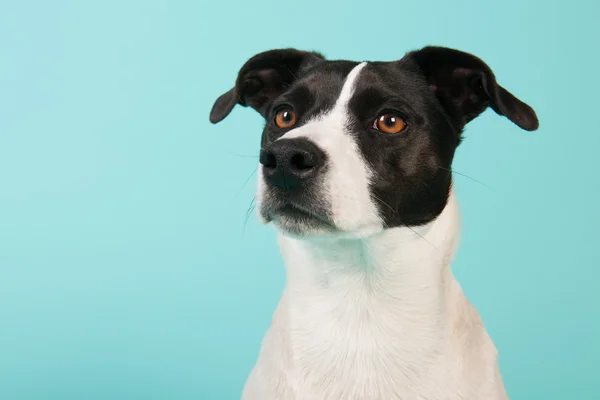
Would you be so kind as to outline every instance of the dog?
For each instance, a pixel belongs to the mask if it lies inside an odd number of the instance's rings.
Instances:
[[[498,84],[492,69],[477,56],[451,48],[430,46],[410,52],[394,62],[357,62],[326,59],[321,53],[288,48],[266,51],[252,57],[241,67],[233,88],[216,99],[209,120],[218,124],[237,104],[257,110],[266,120],[260,146],[257,197],[257,210],[261,222],[275,225],[288,280],[255,364],[242,392],[242,400],[413,400],[455,399],[492,400],[507,399],[495,348],[476,309],[467,300],[449,268],[459,237],[459,214],[452,182],[452,161],[466,125],[489,107],[528,132],[539,128],[535,111]]]

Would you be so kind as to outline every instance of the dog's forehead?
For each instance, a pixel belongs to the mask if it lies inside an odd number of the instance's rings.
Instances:
[[[302,91],[307,94],[306,98],[321,106],[332,105],[339,96],[349,74],[359,63],[347,61],[327,61],[318,65],[300,78],[292,88],[292,90]]]
[[[398,89],[407,83],[412,87],[410,71],[406,71],[395,62],[367,62],[345,61],[325,61],[315,66],[298,79],[288,90],[285,96],[302,103],[308,103],[319,108],[328,108],[334,105],[340,96],[344,86],[351,86],[353,95],[359,95],[366,90],[373,91],[378,91],[383,93]],[[355,70],[360,70],[356,73],[351,73]]]

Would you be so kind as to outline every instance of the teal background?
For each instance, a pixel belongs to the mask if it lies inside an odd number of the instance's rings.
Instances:
[[[230,88],[243,61],[261,50],[287,46],[319,50],[331,58],[393,61],[409,50],[428,44],[451,46],[475,53],[489,63],[501,84],[534,107],[542,121],[540,131],[529,134],[489,111],[469,125],[454,168],[478,181],[456,174],[456,184],[463,215],[462,245],[453,267],[470,300],[476,305],[498,347],[506,386],[512,399],[597,399],[600,370],[600,256],[598,252],[600,187],[598,176],[598,50],[600,6],[595,1],[368,1],[357,3],[316,1],[290,2],[267,1],[2,1],[0,8],[0,400],[140,399],[237,399],[250,369],[284,284],[284,271],[271,228],[260,226],[254,214],[246,215],[253,196],[261,120],[252,110],[239,108],[218,127],[208,124],[208,113],[216,97]]]

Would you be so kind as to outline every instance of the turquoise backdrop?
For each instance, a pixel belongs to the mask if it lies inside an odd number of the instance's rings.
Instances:
[[[64,1],[0,1],[0,400],[139,400],[238,399],[284,284],[284,271],[271,228],[260,226],[254,214],[246,215],[253,197],[261,118],[251,110],[239,108],[219,126],[210,126],[207,115],[216,97],[231,87],[241,63],[259,51],[286,46],[322,51],[331,59],[394,60],[405,52],[432,43],[473,52],[491,65],[500,83],[535,108],[542,122],[539,132],[527,133],[489,111],[469,125],[455,162],[456,173],[456,185],[463,216],[463,237],[454,269],[470,300],[478,307],[499,350],[504,378],[512,400],[597,400],[600,371],[600,185],[597,156],[600,148],[598,128],[599,1],[411,1],[373,0],[354,3],[338,1]]]

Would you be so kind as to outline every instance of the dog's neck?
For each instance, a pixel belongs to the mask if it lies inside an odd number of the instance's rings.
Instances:
[[[455,250],[459,227],[457,204],[452,193],[445,209],[437,219],[423,227],[390,229],[364,239],[301,240],[280,236],[279,240],[287,271],[287,285],[280,305],[274,319],[274,325],[288,332],[291,357],[314,373],[330,373],[341,366],[332,364],[355,355],[357,362],[369,363],[369,356],[375,354],[378,358],[372,362],[382,364],[381,354],[389,355],[391,364],[400,357],[408,365],[416,369],[418,361],[427,358],[427,352],[438,352],[440,340],[446,330],[451,311],[449,298],[455,291],[449,265]]]
[[[305,297],[303,303],[319,302],[325,298],[328,303],[335,300],[337,296],[359,292],[369,295],[395,298],[394,305],[402,307],[423,297],[428,298],[432,296],[420,294],[423,290],[430,291],[443,284],[443,277],[454,254],[459,231],[458,209],[453,192],[444,211],[434,221],[421,227],[388,229],[365,238],[357,239],[332,239],[302,240],[280,235],[279,241],[287,271],[287,290],[295,297]]]

